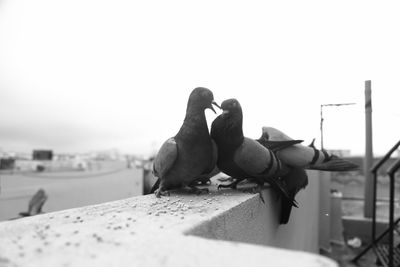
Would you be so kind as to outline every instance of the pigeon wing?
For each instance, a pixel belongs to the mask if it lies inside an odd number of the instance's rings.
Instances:
[[[177,144],[174,138],[171,138],[164,142],[164,143],[161,147],[154,161],[153,170],[155,176],[161,178],[165,176],[172,167],[174,164],[178,156],[178,149]]]
[[[266,126],[262,127],[262,137],[264,137],[268,140],[273,141],[287,141],[292,140],[294,139],[290,137],[285,134],[279,130],[275,128],[271,127],[264,127]]]
[[[257,141],[263,145],[265,147],[275,152],[286,148],[303,142],[303,140],[294,140],[280,131],[272,127],[262,127],[262,135]]]
[[[274,152],[281,150],[294,145],[297,144],[299,144],[303,142],[303,140],[298,140],[280,141],[269,141],[262,138],[256,140],[265,147],[273,151]]]
[[[238,148],[235,152],[233,161],[234,160],[235,164],[245,172],[251,176],[256,177],[260,174],[267,168],[270,161],[268,150],[259,143],[251,139],[245,137],[243,142]]]

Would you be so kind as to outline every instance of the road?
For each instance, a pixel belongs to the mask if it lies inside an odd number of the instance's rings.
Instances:
[[[105,164],[107,167],[94,171],[80,171],[49,173],[28,173],[0,174],[0,183],[1,187],[0,200],[0,221],[12,218],[17,217],[18,213],[27,210],[30,198],[42,187],[48,196],[48,199],[43,208],[43,212],[48,212],[107,202],[143,194],[142,193],[142,169],[138,169],[134,168],[128,169],[124,163]]]

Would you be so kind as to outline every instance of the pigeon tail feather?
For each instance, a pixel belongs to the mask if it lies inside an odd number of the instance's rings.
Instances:
[[[334,155],[332,155],[329,160],[323,163],[314,165],[310,165],[307,169],[325,171],[354,171],[359,169],[358,165],[352,162],[338,157]]]
[[[290,214],[291,216],[292,207],[291,203],[286,199],[282,199],[281,208],[280,220],[280,224],[286,224],[289,222]]]

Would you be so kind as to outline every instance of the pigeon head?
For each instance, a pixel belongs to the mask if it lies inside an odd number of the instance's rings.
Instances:
[[[222,102],[221,107],[223,111],[213,122],[211,128],[211,134],[212,138],[216,141],[219,150],[224,151],[234,148],[241,144],[243,141],[244,135],[243,137],[242,123],[243,119],[241,107],[239,103],[236,99],[229,99]]]
[[[223,115],[225,116],[229,116],[237,114],[242,114],[242,111],[240,103],[236,99],[232,98],[233,99],[228,99],[222,102],[221,107],[221,108],[223,111]]]
[[[189,97],[188,105],[188,109],[191,108],[191,109],[200,110],[202,111],[208,108],[210,108],[215,114],[216,112],[214,108],[213,105],[221,109],[221,108],[214,100],[213,94],[212,91],[206,88],[202,87],[196,87],[192,92]]]

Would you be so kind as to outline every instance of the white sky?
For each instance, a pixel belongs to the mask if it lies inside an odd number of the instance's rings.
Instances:
[[[4,150],[29,151],[34,148],[51,148],[58,152],[78,152],[115,148],[127,153],[148,154],[158,149],[163,141],[177,132],[183,120],[188,96],[194,87],[203,86],[211,89],[217,102],[234,97],[241,102],[244,113],[244,133],[250,137],[259,137],[263,125],[281,129],[294,139],[304,139],[308,144],[315,136],[319,147],[320,104],[331,103],[356,102],[355,106],[324,108],[324,146],[329,149],[351,149],[353,154],[362,154],[364,150],[364,80],[372,80],[374,141],[375,155],[383,154],[397,142],[400,136],[400,77],[400,15],[396,1],[136,1],[106,1],[2,0],[0,4],[0,147]],[[211,111],[206,111],[209,123],[216,117]]]

